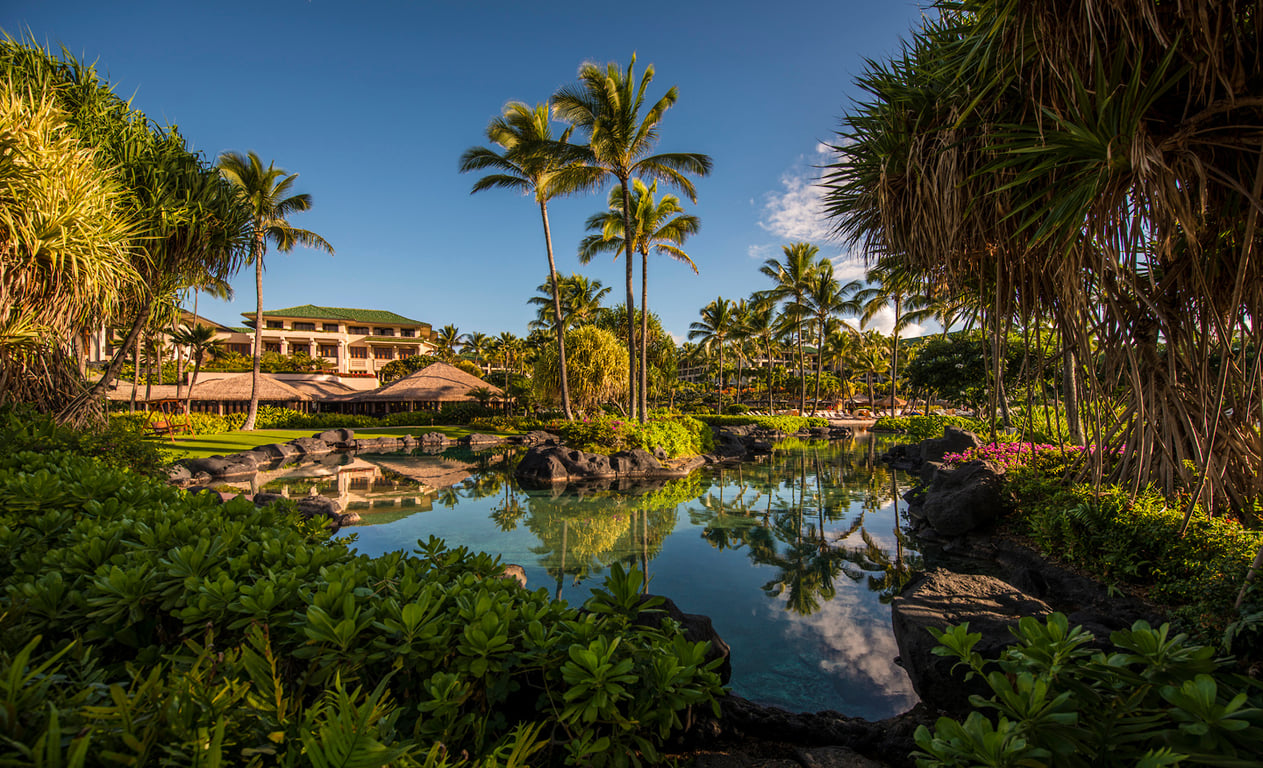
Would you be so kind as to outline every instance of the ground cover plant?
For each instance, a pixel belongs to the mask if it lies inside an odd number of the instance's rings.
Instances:
[[[828,420],[824,418],[782,415],[778,416],[732,415],[724,415],[698,414],[693,417],[706,424],[713,426],[734,426],[753,425],[765,429],[779,431],[789,434],[795,433],[804,428],[823,427],[829,424]]]
[[[570,421],[559,419],[544,421],[520,420],[517,425],[523,430],[538,429],[556,434],[566,446],[584,451],[609,454],[619,451],[639,448],[653,452],[661,449],[670,458],[701,454],[713,448],[713,439],[710,428],[701,420],[692,416],[661,414],[654,414],[644,423],[612,416]]]
[[[315,523],[304,523],[285,502],[260,509],[244,498],[222,503],[67,450],[31,451],[23,443],[0,458],[0,713],[0,764],[91,765],[137,764],[278,765],[517,765],[541,748],[541,760],[586,765],[622,765],[657,760],[657,748],[693,706],[711,706],[721,690],[703,644],[687,643],[674,624],[636,625],[642,574],[617,569],[580,611],[503,578],[498,559],[430,539],[409,555],[362,556]]]
[[[973,649],[982,635],[969,632],[967,623],[934,633],[941,644],[935,653],[959,658],[970,676],[982,676],[993,695],[970,697],[975,709],[963,722],[940,717],[933,730],[921,725],[916,734],[918,768],[1039,765],[1088,766],[1256,765],[1263,746],[1263,691],[1257,682],[1230,672],[1212,647],[1194,644],[1183,634],[1173,635],[1167,625],[1155,629],[1143,622],[1111,635],[1112,649],[1107,652],[1090,649],[1091,636],[1078,627],[1071,628],[1064,614],[1051,614],[1045,622],[1023,617],[1014,631],[1017,639],[996,662],[985,662]]]

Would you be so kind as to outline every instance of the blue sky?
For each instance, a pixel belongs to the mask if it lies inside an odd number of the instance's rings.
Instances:
[[[859,94],[853,82],[867,58],[890,56],[920,23],[923,3],[909,0],[844,0],[779,3],[755,0],[650,4],[636,18],[619,18],[625,4],[490,1],[374,2],[275,0],[191,2],[70,2],[7,0],[0,9],[0,28],[15,37],[27,33],[88,60],[154,121],[177,125],[194,148],[212,159],[225,150],[252,151],[299,176],[295,189],[313,195],[314,207],[291,222],[320,233],[336,247],[336,256],[299,249],[265,257],[264,309],[306,304],[386,309],[439,326],[453,323],[463,331],[524,333],[533,313],[526,303],[547,272],[539,210],[530,200],[500,189],[469,195],[474,177],[457,173],[458,157],[468,147],[485,143],[485,126],[509,99],[538,103],[571,81],[583,61],[626,63],[636,51],[638,73],[647,63],[656,67],[651,99],[677,85],[680,100],[664,117],[658,151],[704,152],[714,159],[714,173],[697,182],[698,202],[685,206],[702,220],[701,232],[685,245],[701,272],[661,258],[650,262],[650,308],[681,341],[702,306],[719,296],[738,299],[769,285],[757,267],[791,241],[814,241],[848,279],[858,274],[855,257],[830,240],[812,183],[845,109]],[[559,271],[580,271],[613,287],[611,304],[623,295],[624,266],[605,257],[581,266],[575,255],[586,217],[604,207],[604,193],[555,201],[550,207]],[[252,269],[234,279],[233,302],[200,301],[203,315],[234,326],[255,306]]]

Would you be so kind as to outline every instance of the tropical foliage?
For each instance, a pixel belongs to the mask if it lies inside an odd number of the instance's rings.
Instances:
[[[578,327],[567,334],[567,348],[570,352],[568,369],[569,387],[573,404],[579,414],[594,414],[603,405],[614,401],[625,392],[628,385],[628,367],[623,356],[624,348],[613,333],[592,325]],[[537,393],[543,400],[558,401],[560,394],[560,368],[556,354],[550,348],[541,351],[535,365],[533,380]]]

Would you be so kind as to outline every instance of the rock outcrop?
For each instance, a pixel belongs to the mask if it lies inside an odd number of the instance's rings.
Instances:
[[[643,626],[658,626],[664,618],[669,618],[679,624],[685,638],[690,642],[709,642],[710,646],[706,656],[706,661],[722,660],[717,669],[722,684],[727,685],[730,680],[732,669],[730,657],[731,653],[730,648],[714,629],[711,619],[706,615],[685,613],[669,598],[660,596],[642,595],[641,604],[652,597],[658,597],[664,602],[654,609],[639,612],[633,623]]]
[[[929,631],[967,622],[971,633],[981,633],[982,637],[974,649],[985,659],[995,659],[1014,639],[1010,630],[1022,616],[1042,617],[1054,611],[1048,604],[999,579],[990,576],[955,573],[944,569],[934,569],[917,578],[892,602],[892,621],[902,663],[917,693],[928,706],[960,716],[971,710],[969,699],[970,694],[987,695],[989,690],[984,681],[976,677],[966,682],[964,669],[954,668],[959,660],[953,656],[937,656],[932,653],[938,642]]]
[[[950,470],[939,467],[933,474],[928,486],[909,497],[909,515],[929,526],[938,536],[957,537],[992,523],[1005,510],[1004,468],[997,464],[984,461],[971,461]]]
[[[683,477],[699,464],[691,461],[681,461],[666,466],[651,454],[641,449],[618,452],[609,456],[586,452],[560,445],[538,444],[530,448],[520,461],[515,471],[515,476],[521,484],[541,488],[611,479],[650,479]]]

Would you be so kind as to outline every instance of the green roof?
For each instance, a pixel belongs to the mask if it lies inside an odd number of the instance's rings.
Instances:
[[[389,311],[351,308],[325,307],[308,304],[284,309],[264,311],[264,316],[326,320],[335,320],[373,324],[404,324],[431,327],[428,323],[407,318]],[[242,313],[246,318],[253,317],[254,312]]]

